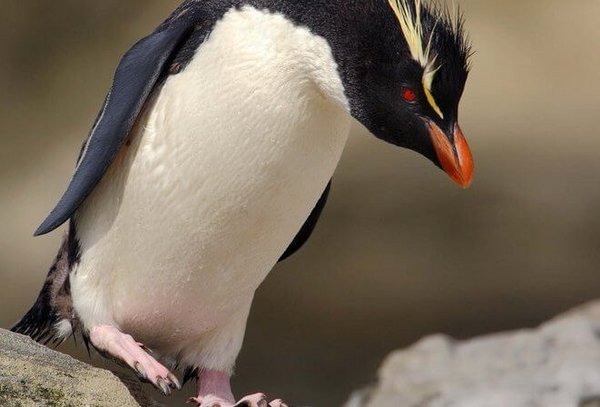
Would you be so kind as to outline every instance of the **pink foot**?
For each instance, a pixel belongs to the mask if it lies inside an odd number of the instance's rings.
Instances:
[[[259,393],[247,396],[243,398],[236,403],[231,391],[229,375],[221,372],[208,370],[203,370],[199,372],[197,379],[198,391],[198,396],[187,400],[191,403],[195,403],[200,407],[288,407],[280,400],[275,400],[268,404],[266,397],[263,393]]]
[[[135,371],[140,378],[151,383],[164,394],[167,395],[171,393],[171,389],[181,389],[181,385],[177,379],[168,369],[158,362],[146,352],[147,348],[137,342],[129,335],[123,333],[114,327],[106,325],[92,327],[89,333],[90,340],[94,347],[103,353],[107,354],[116,359],[123,362]]]
[[[275,400],[267,404],[266,397],[263,393],[258,393],[256,394],[250,395],[243,398],[236,403],[235,404],[212,395],[203,397],[192,398],[187,402],[192,402],[197,403],[198,407],[288,407],[280,400]]]

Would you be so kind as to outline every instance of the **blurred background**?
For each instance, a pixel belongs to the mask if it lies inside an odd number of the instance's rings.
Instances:
[[[470,190],[462,191],[421,156],[384,144],[357,127],[337,172],[330,201],[312,239],[300,253],[276,267],[257,295],[234,382],[236,394],[262,390],[298,405],[341,406],[353,389],[374,382],[378,365],[390,350],[406,346],[428,334],[442,332],[460,338],[510,329],[533,326],[562,311],[600,296],[600,35],[600,2],[596,0],[459,0],[474,47],[473,69],[461,107],[461,124],[476,157],[476,179]],[[152,29],[178,4],[178,0],[53,0],[4,1],[0,18],[0,214],[0,326],[9,327],[32,305],[61,239],[61,232],[35,240],[31,234],[62,194],[73,169],[75,158],[101,104],[119,58],[129,46]],[[167,403],[178,405],[194,391],[189,387]],[[60,349],[88,361],[88,356],[70,344]]]

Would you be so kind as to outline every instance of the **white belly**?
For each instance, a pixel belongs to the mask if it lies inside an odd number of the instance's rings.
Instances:
[[[146,111],[133,134],[132,144],[124,149],[77,215],[77,230],[82,250],[81,264],[71,278],[74,307],[86,327],[98,324],[114,324],[157,346],[191,341],[226,324],[233,315],[240,314],[244,320],[253,294],[303,224],[335,170],[349,132],[350,120],[340,80],[327,42],[292,24],[281,17],[246,8],[226,15],[183,73],[169,78]]]

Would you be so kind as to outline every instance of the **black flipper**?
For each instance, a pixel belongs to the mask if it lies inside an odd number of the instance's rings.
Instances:
[[[36,231],[35,236],[46,234],[57,228],[70,218],[99,182],[126,140],[153,89],[159,83],[178,48],[194,27],[194,19],[184,16],[173,20],[167,26],[162,26],[152,34],[136,43],[123,57],[115,73],[113,84],[98,118],[83,149],[73,177],[66,191],[55,208]]]
[[[331,181],[330,181],[313,210],[289,246],[279,260],[282,261],[289,257],[299,250],[306,242],[312,234],[327,201],[331,187]]]

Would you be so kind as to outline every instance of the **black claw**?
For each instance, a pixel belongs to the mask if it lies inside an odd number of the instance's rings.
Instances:
[[[252,407],[252,405],[247,401],[241,401],[236,404],[232,407]],[[266,400],[262,400],[258,405],[260,407],[268,407],[267,404]]]
[[[164,379],[159,377],[157,380],[157,384],[156,382],[157,387],[159,387],[163,394],[167,396],[171,394],[171,390]]]
[[[149,348],[142,343],[138,343],[138,347],[139,345],[141,349],[147,353],[152,356],[154,356],[154,352]]]
[[[167,376],[167,378],[171,387],[177,390],[181,390],[182,387],[179,381],[175,375],[171,373],[170,372]]]
[[[147,374],[146,373],[139,362],[135,362],[134,367],[134,369],[139,378],[146,381],[148,380]]]

